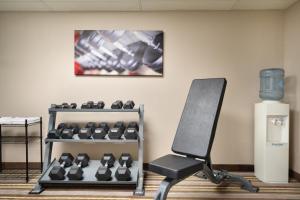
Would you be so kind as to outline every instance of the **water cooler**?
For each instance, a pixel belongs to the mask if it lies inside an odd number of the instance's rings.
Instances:
[[[255,135],[254,144],[255,142],[254,164],[255,176],[263,182],[272,183],[288,183],[289,167],[289,104],[285,104],[280,101],[284,95],[284,69],[276,68],[262,70],[260,73],[260,97],[263,101],[255,104]]]

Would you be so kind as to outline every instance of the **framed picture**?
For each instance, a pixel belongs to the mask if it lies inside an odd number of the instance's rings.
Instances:
[[[163,31],[139,31],[117,30],[75,30],[75,56],[74,67],[75,75],[89,75],[105,76],[109,75],[128,76],[163,76]]]

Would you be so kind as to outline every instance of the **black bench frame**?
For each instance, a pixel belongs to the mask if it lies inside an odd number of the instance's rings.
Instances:
[[[242,177],[242,176],[231,174],[223,170],[213,170],[210,153],[213,142],[219,116],[222,104],[227,82],[225,78],[215,78],[211,79],[197,79],[193,81],[189,93],[178,127],[172,147],[172,151],[183,156],[175,155],[167,155],[157,159],[149,163],[149,170],[162,175],[167,176],[161,183],[154,199],[159,200],[165,200],[171,187],[177,183],[192,175],[202,178],[209,179],[212,183],[219,184],[223,182],[240,184],[241,188],[251,192],[258,192],[259,188],[252,185],[251,182]],[[200,142],[194,142],[198,139]]]

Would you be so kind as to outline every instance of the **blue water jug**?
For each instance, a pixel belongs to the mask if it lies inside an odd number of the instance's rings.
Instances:
[[[264,69],[260,71],[260,88],[259,97],[263,100],[281,100],[284,96],[284,69],[280,68],[272,68],[268,69]]]

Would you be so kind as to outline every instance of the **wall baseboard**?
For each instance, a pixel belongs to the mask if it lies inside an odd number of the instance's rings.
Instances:
[[[228,171],[245,172],[254,172],[254,165],[240,164],[214,164],[213,167],[213,169],[220,170],[222,169]],[[144,169],[147,170],[148,170],[148,163],[144,163]]]
[[[240,164],[217,164],[213,165],[213,168],[219,170],[221,169],[229,171],[244,172],[254,172],[254,165]],[[3,162],[2,165],[2,169],[25,169],[26,165],[26,163],[24,162]],[[290,170],[289,172],[289,176],[296,179],[296,180],[300,181],[300,174],[294,171],[295,170]],[[29,162],[29,169],[40,169],[40,165],[41,166],[39,162]],[[144,169],[147,170],[148,170],[148,163],[144,163]]]
[[[213,164],[213,169],[219,170],[223,169],[224,170],[230,171],[243,172],[254,172],[254,165],[240,164]]]

